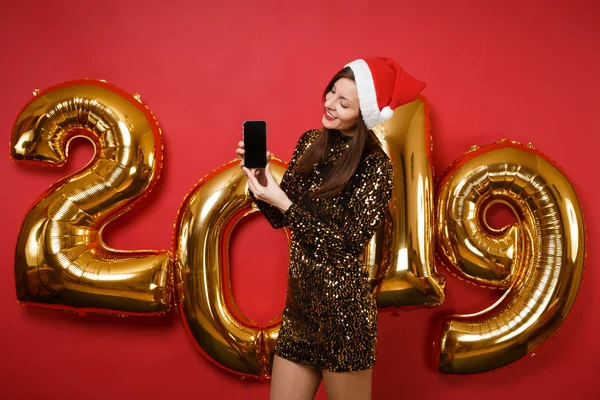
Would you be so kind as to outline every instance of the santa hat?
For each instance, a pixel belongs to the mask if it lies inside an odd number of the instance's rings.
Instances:
[[[407,73],[391,58],[375,57],[366,59],[358,59],[349,63],[344,67],[350,67],[354,74],[362,116],[366,126],[370,129],[392,117],[394,109],[415,99],[425,86],[425,83],[418,80]]]

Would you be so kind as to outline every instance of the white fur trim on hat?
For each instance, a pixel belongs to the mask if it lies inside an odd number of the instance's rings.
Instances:
[[[375,87],[371,71],[367,63],[363,59],[358,59],[347,64],[345,67],[350,67],[354,74],[362,116],[367,128],[370,129],[390,118],[383,118],[382,114],[379,109]]]
[[[385,106],[381,111],[381,117],[385,120],[389,120],[393,115],[393,111],[389,106]]]

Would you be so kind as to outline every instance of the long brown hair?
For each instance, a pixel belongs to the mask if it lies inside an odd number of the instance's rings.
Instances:
[[[314,197],[329,198],[335,196],[342,190],[356,170],[361,160],[365,146],[369,146],[368,141],[369,132],[359,110],[359,116],[357,125],[354,136],[349,140],[347,149],[342,153],[329,173],[325,176],[322,187],[312,194]],[[311,145],[301,158],[298,164],[297,171],[302,175],[306,175],[318,164],[324,162],[331,146],[332,140],[332,130],[328,129],[324,127],[322,133]],[[346,67],[335,74],[325,89],[322,98],[324,104],[326,96],[332,89],[335,83],[341,78],[347,78],[355,81],[354,75],[351,69]]]

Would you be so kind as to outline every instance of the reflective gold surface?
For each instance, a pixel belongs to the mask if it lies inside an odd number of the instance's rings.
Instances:
[[[229,241],[232,230],[242,218],[258,211],[248,193],[246,177],[240,167],[239,161],[235,160],[219,168],[203,178],[184,200],[179,212],[174,237],[177,301],[184,326],[198,349],[210,360],[220,367],[237,374],[263,379],[269,378],[274,346],[279,330],[281,314],[265,326],[260,326],[240,313],[233,299],[229,277]],[[276,180],[280,182],[287,165],[276,159],[271,159],[271,170]]]
[[[377,305],[381,308],[395,307],[400,308],[431,307],[443,304],[445,297],[445,277],[436,273],[434,263],[434,211],[431,150],[432,146],[429,118],[430,112],[428,103],[423,96],[416,100],[396,109],[392,118],[373,129],[394,165],[394,193],[390,208],[390,215],[370,242],[365,252],[365,264],[370,267],[372,277],[379,280]]]
[[[241,314],[235,305],[230,289],[228,260],[229,234],[242,217],[256,211],[247,192],[246,181],[237,161],[232,161],[204,177],[185,199],[179,212],[174,238],[176,277],[176,292],[183,322],[196,347],[215,364],[231,372],[263,379],[268,378],[281,317],[277,317],[266,326],[261,327]],[[378,296],[378,307],[412,307],[437,306],[444,301],[444,277],[434,272],[433,224],[433,203],[431,153],[431,139],[429,129],[429,107],[423,98],[395,110],[393,119],[373,129],[394,164],[395,192],[388,217],[365,250],[365,260],[371,271],[372,277],[379,279]],[[275,159],[270,162],[275,179],[280,182],[287,164]]]
[[[158,178],[162,160],[162,144],[159,126],[147,107],[127,93],[107,83],[94,80],[80,80],[59,84],[37,94],[19,115],[12,133],[11,156],[15,161],[60,166],[66,161],[69,141],[75,137],[86,137],[95,145],[95,155],[92,161],[80,171],[57,182],[45,192],[27,214],[21,228],[15,254],[15,269],[17,296],[22,304],[73,311],[82,314],[89,312],[144,315],[161,313],[169,310],[171,259],[169,253],[151,250],[123,251],[109,248],[102,242],[102,230],[109,222],[130,209],[137,200],[147,193]]]
[[[487,309],[472,315],[455,315],[444,320],[439,346],[439,371],[445,373],[468,374],[489,371],[506,365],[526,355],[555,332],[571,308],[580,284],[584,260],[584,228],[582,212],[575,190],[562,172],[537,151],[514,142],[503,141],[481,148],[475,147],[449,167],[443,176],[438,188],[436,234],[439,254],[445,263],[459,277],[472,283],[493,288],[507,289],[501,299]],[[515,225],[498,230],[491,228],[485,218],[486,207],[497,202],[503,203],[513,210],[518,221]]]

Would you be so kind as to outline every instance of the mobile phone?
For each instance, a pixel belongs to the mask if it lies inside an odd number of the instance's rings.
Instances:
[[[261,120],[252,120],[250,121],[245,121],[243,125],[243,140],[245,145],[244,164],[247,168],[265,168],[267,164],[267,159],[266,154],[267,150],[266,141],[266,122]]]

